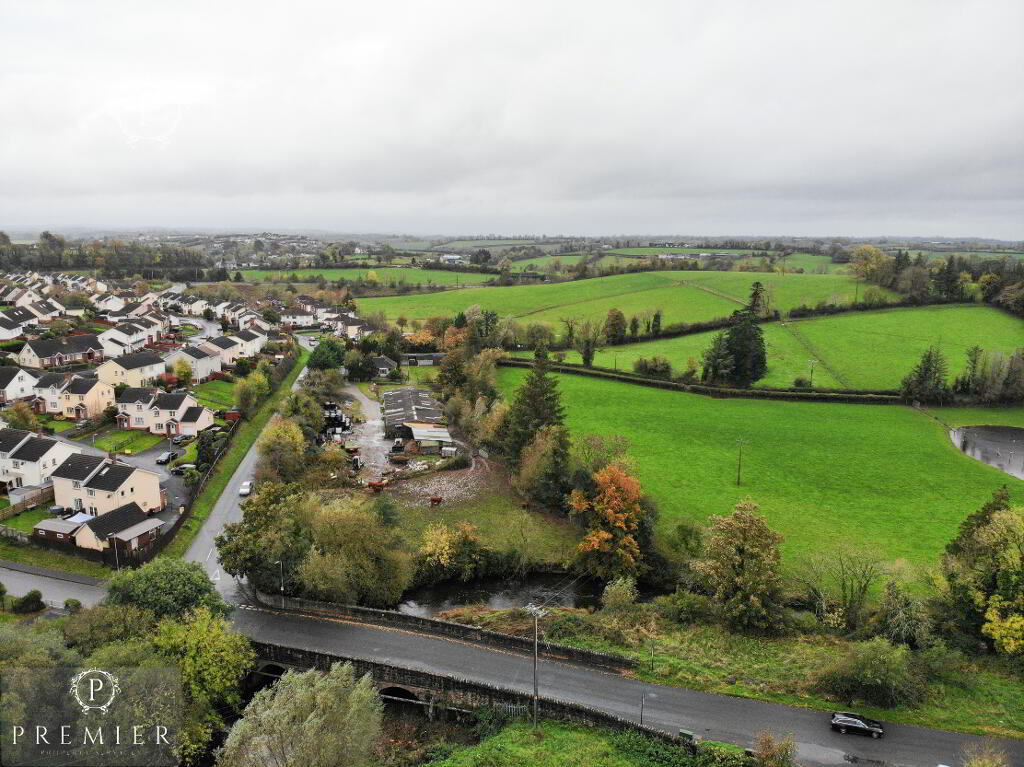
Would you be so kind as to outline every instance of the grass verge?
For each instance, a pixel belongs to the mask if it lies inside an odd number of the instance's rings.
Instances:
[[[261,407],[252,418],[241,426],[213,476],[194,503],[191,517],[180,528],[173,542],[162,552],[161,556],[180,557],[184,555],[198,531],[209,516],[217,500],[222,494],[228,482],[275,412],[282,396],[289,391],[309,357],[309,352],[300,346],[300,355],[293,369],[278,389]]]
[[[51,517],[47,509],[44,505],[30,509],[28,509],[1,523],[2,524],[30,535],[34,527],[39,521]]]
[[[98,563],[72,556],[31,546],[14,544],[0,537],[0,560],[7,560],[23,564],[49,568],[75,574],[100,578],[108,578],[112,572]]]

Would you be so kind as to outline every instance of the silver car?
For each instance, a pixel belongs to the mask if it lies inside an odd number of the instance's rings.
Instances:
[[[250,480],[243,483],[240,487],[239,492],[239,496],[244,497],[248,496],[251,494],[253,486],[253,481]]]

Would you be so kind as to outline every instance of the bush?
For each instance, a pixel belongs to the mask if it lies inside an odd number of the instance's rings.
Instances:
[[[711,743],[700,743],[697,748],[697,766],[702,767],[752,767],[754,763],[744,752],[728,748]]]
[[[859,700],[871,705],[890,707],[901,705],[916,705],[924,699],[925,685],[922,676],[912,665],[912,654],[906,646],[894,646],[885,638],[877,637],[868,641],[853,644],[847,656],[838,660],[835,664],[821,673],[815,683],[817,689],[846,703],[852,703]]]
[[[612,745],[617,752],[628,759],[630,763],[648,765],[652,767],[693,767],[693,759],[687,751],[674,744],[669,744],[637,732],[622,732],[612,736],[610,740]]]
[[[471,458],[465,453],[459,453],[450,458],[440,461],[436,466],[437,470],[443,471],[469,468],[471,465]]]
[[[793,386],[797,388],[811,388],[811,383],[809,379],[801,376],[797,376],[793,382]]]
[[[27,614],[37,612],[45,608],[45,604],[42,599],[40,590],[31,590],[22,597],[15,600],[12,607],[12,612],[20,614]]]
[[[584,616],[578,613],[572,613],[568,612],[559,615],[550,622],[546,631],[546,635],[552,639],[557,640],[569,639],[587,633],[589,629],[588,622]]]
[[[654,600],[654,606],[669,621],[682,624],[708,622],[714,617],[715,611],[710,599],[707,596],[680,589],[672,594],[660,597]]]
[[[624,610],[634,605],[638,596],[635,580],[629,577],[620,577],[608,583],[603,590],[601,600],[603,609],[611,612]]]
[[[64,608],[70,615],[74,615],[80,612],[83,606],[80,600],[71,598],[65,600],[64,604]]]
[[[965,658],[960,652],[947,646],[942,642],[937,642],[932,645],[917,652],[915,656],[918,668],[925,679],[931,682],[937,682],[964,686],[969,678],[964,674],[965,666]]]
[[[822,629],[821,623],[813,611],[807,610],[792,610],[787,613],[787,623],[793,632],[804,635],[817,634],[821,633]]]

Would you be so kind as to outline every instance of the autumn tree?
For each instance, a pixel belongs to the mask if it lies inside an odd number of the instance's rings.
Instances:
[[[291,421],[298,425],[306,442],[310,444],[314,443],[323,429],[325,421],[323,408],[309,393],[300,389],[287,394],[281,402],[279,409],[282,417]]]
[[[580,568],[597,578],[606,579],[621,576],[637,576],[644,571],[643,554],[639,540],[639,532],[648,511],[643,502],[644,494],[641,484],[617,464],[610,464],[594,475],[596,490],[592,497],[577,489],[572,490],[569,501],[570,514],[579,519],[586,531],[577,548],[575,560]]]
[[[150,611],[158,618],[170,617],[179,618],[196,609],[204,608],[217,615],[227,615],[230,610],[199,563],[161,557],[153,560],[136,570],[126,569],[115,573],[108,582],[106,604],[133,606]]]
[[[758,512],[758,505],[750,500],[739,503],[730,515],[718,517],[713,522],[704,550],[704,558],[694,566],[704,579],[727,624],[734,629],[754,633],[772,633],[781,627],[783,608],[780,568],[782,535],[772,530]]]
[[[193,367],[187,360],[180,358],[174,362],[172,370],[173,374],[177,380],[179,386],[186,388],[190,386],[193,378]]]
[[[490,551],[482,543],[477,528],[468,522],[462,521],[452,527],[442,522],[429,525],[425,531],[419,553],[421,579],[430,582],[452,578],[466,582],[475,577],[486,565]]]
[[[604,334],[609,344],[620,344],[624,342],[626,337],[627,327],[626,319],[622,312],[614,308],[608,310],[604,326]]]
[[[545,426],[538,430],[534,438],[524,449],[521,455],[518,472],[513,480],[516,488],[532,502],[545,509],[562,511],[566,508],[567,496],[570,490],[569,449],[569,434],[565,426]]]
[[[261,373],[255,372],[243,378],[236,380],[234,388],[234,398],[236,406],[245,418],[251,418],[258,408],[263,399],[267,397],[270,391],[269,382]]]
[[[4,418],[10,428],[30,431],[34,431],[40,428],[40,422],[36,415],[28,404],[22,401],[18,401],[5,411]]]
[[[217,767],[367,767],[374,762],[374,751],[381,733],[382,703],[368,673],[358,679],[350,663],[334,663],[326,673],[316,669],[303,672],[287,671],[274,686],[258,691],[229,733],[223,748],[218,752]]]
[[[279,416],[274,417],[264,430],[258,443],[258,447],[264,467],[285,482],[291,482],[300,478],[306,467],[307,459],[306,452],[308,446],[301,427],[295,420]]]

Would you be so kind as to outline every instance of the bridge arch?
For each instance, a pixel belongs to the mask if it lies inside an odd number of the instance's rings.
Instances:
[[[380,688],[377,693],[382,697],[391,698],[396,698],[406,700],[420,702],[420,697],[414,692],[404,687],[395,685]]]

